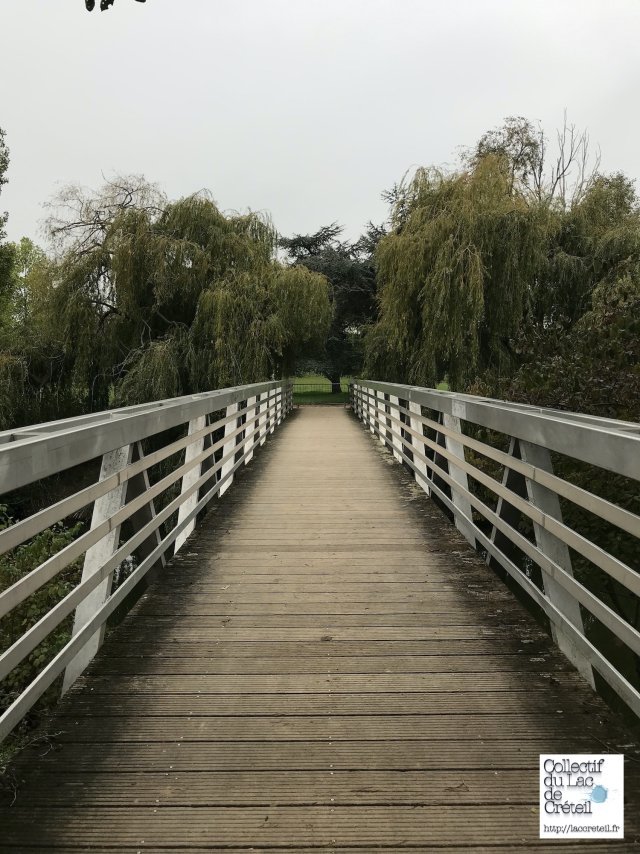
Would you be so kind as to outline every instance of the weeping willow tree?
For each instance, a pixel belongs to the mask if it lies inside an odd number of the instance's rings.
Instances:
[[[446,374],[453,385],[459,386],[483,365],[502,366],[509,357],[509,339],[518,329],[532,280],[543,259],[549,225],[545,207],[528,203],[520,194],[514,193],[507,162],[498,155],[487,155],[472,169],[449,175],[434,169],[419,169],[410,181],[398,188],[391,233],[381,240],[376,255],[379,282],[380,322],[370,331],[367,342],[367,366],[369,373],[423,385],[433,385]]]
[[[393,204],[390,233],[380,242],[376,256],[379,286],[380,321],[369,330],[366,345],[368,374],[423,385],[432,385],[446,376],[453,388],[463,388],[480,376],[496,389],[502,378],[513,374],[532,351],[531,340],[547,337],[552,329],[564,335],[592,308],[594,293],[626,276],[636,276],[640,261],[640,222],[633,184],[622,174],[604,176],[598,172],[599,158],[591,164],[587,135],[566,124],[558,135],[557,156],[547,168],[548,147],[543,132],[524,119],[508,119],[503,127],[485,134],[474,148],[465,154],[461,170],[447,173],[434,169],[420,169],[388,195]]]
[[[321,344],[332,318],[326,278],[303,269],[287,269],[275,260],[276,232],[267,218],[254,214],[224,216],[207,194],[202,193],[170,203],[154,186],[139,178],[128,178],[109,183],[99,195],[68,187],[56,202],[49,224],[57,259],[49,265],[48,315],[57,330],[58,362],[63,368],[55,377],[56,384],[69,390],[85,411],[192,393],[220,387],[257,381],[286,374],[300,349]]]
[[[552,210],[552,227],[544,266],[540,269],[533,285],[532,314],[531,323],[538,332],[553,326],[568,332],[587,313],[592,310],[594,299],[603,288],[629,276],[637,278],[640,259],[640,218],[633,182],[621,173],[595,176],[588,189],[579,201],[566,208]]]

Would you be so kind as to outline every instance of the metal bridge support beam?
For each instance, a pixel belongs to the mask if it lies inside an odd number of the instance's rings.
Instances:
[[[81,581],[85,581],[99,571],[118,549],[120,536],[120,524],[110,530],[104,537],[88,549],[85,555]],[[94,615],[110,596],[114,572],[110,572],[85,598],[76,608],[72,636],[76,635],[80,630]],[[89,639],[67,666],[64,674],[62,691],[63,695],[84,671],[98,651],[103,641],[105,629],[104,623]],[[112,490],[99,498],[94,503],[91,526],[95,528],[107,520],[124,506],[126,499],[127,482],[125,481]],[[132,462],[133,445],[127,445],[103,455],[99,480],[104,480],[127,467]]]
[[[125,525],[125,530],[130,529],[131,533],[127,533],[126,539],[153,521],[156,515],[154,500],[151,499],[132,515]],[[130,478],[127,483],[126,499],[127,503],[148,492],[150,485],[148,470],[144,468],[142,472]],[[138,564],[148,557],[160,543],[162,538],[160,530],[157,526],[147,539],[135,549],[135,554]],[[158,561],[146,575],[147,583],[152,580],[158,568],[166,565],[166,557],[163,552]],[[133,447],[132,462],[144,459],[142,443],[137,441]]]
[[[579,631],[584,636],[584,627],[579,602],[542,567],[542,578],[543,590],[551,602]],[[573,576],[571,557],[567,545],[560,540],[556,536],[534,521],[534,531],[537,546],[549,559]],[[562,513],[558,495],[535,481],[518,473],[511,473],[524,482],[526,496],[532,505],[538,508],[545,514],[562,522]],[[594,687],[594,677],[591,665],[563,629],[550,620],[551,632],[556,644],[586,680]],[[543,471],[553,474],[553,466],[549,450],[527,441],[511,439],[509,454]]]

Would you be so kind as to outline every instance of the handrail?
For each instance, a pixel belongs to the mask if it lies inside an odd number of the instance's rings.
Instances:
[[[0,433],[0,495],[78,465],[102,458],[100,476],[94,483],[0,531],[0,555],[9,552],[82,508],[93,506],[91,528],[0,593],[0,617],[6,616],[84,555],[81,581],[0,654],[0,680],[6,678],[65,618],[74,613],[72,637],[25,688],[0,718],[0,742],[9,733],[64,671],[63,693],[80,676],[101,646],[107,618],[148,572],[179,550],[195,526],[197,517],[215,495],[221,496],[229,487],[239,466],[245,465],[292,409],[292,384],[287,381],[271,381],[124,408]],[[113,573],[131,556],[137,563],[128,577],[112,592]],[[159,477],[151,484],[150,470],[163,462]],[[158,446],[145,455],[142,443],[146,439]],[[156,513],[156,500],[165,498],[166,504]],[[126,540],[121,535],[125,521],[130,527]]]
[[[452,515],[455,525],[473,547],[483,551],[489,564],[501,566],[548,616],[554,641],[593,686],[595,670],[633,711],[640,716],[640,692],[585,634],[582,609],[606,627],[633,655],[640,656],[640,631],[573,574],[571,550],[624,587],[636,602],[640,597],[640,573],[563,521],[560,498],[594,514],[621,533],[640,539],[640,516],[557,475],[553,472],[552,452],[640,481],[640,424],[413,386],[359,379],[350,384],[351,406],[358,419],[391,450],[396,460],[408,467],[427,494],[435,496]],[[509,439],[508,454],[471,434],[479,426]],[[471,454],[478,455],[502,467],[502,481],[497,480],[476,464]],[[518,563],[518,552],[541,571],[542,587]],[[492,494],[497,502],[495,511],[478,495],[473,483]],[[516,527],[523,518],[533,525],[534,539],[529,539]]]

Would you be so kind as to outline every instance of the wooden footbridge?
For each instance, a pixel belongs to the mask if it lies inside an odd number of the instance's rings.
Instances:
[[[632,480],[640,478],[640,429],[633,425],[440,392],[374,383],[354,383],[351,408],[308,407],[293,412],[290,386],[268,383],[104,413],[0,435],[0,483],[4,492],[59,480],[63,471],[94,471],[89,484],[0,532],[0,550],[6,553],[87,507],[94,514],[84,533],[0,593],[0,615],[19,614],[22,627],[0,657],[0,676],[9,677],[54,629],[70,625],[58,651],[15,692],[0,721],[1,736],[11,732],[43,695],[63,685],[65,696],[6,770],[0,813],[1,851],[206,852],[419,851],[470,852],[640,850],[640,752],[631,717],[640,712],[640,696],[629,672],[595,643],[591,620],[606,627],[630,662],[640,651],[640,633],[571,570],[577,554],[637,598],[640,574],[563,521],[561,509],[569,503],[595,514],[625,537],[639,535],[639,517],[554,473],[551,462],[567,456]],[[625,840],[551,842],[539,839],[539,755],[625,753]],[[50,610],[35,623],[24,610],[33,595],[77,571]],[[616,695],[630,712],[625,720],[603,703],[592,685]],[[145,591],[118,625],[104,632],[144,579]],[[528,597],[539,613],[537,622],[520,600]]]

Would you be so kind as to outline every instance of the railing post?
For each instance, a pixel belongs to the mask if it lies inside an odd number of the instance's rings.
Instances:
[[[364,388],[358,384],[354,384],[354,393],[357,404],[357,413],[359,420],[361,420],[364,426],[366,426],[367,422],[365,405]]]
[[[376,401],[376,410],[378,422],[379,439],[382,444],[386,446],[387,440],[387,433],[386,404],[386,398],[384,392],[375,391],[374,393]]]
[[[260,407],[258,423],[259,429],[258,435],[260,446],[264,445],[266,438],[268,422],[268,412],[270,396],[270,390],[266,394],[264,393],[260,395]]]
[[[268,433],[273,434],[275,430],[277,416],[278,400],[278,389],[276,388],[270,391],[269,403],[273,405],[269,414],[268,421]]]
[[[81,581],[85,581],[99,571],[118,549],[120,536],[120,525],[117,525],[86,551]],[[72,636],[76,635],[80,630],[94,615],[110,596],[113,579],[113,570],[85,598],[76,608]],[[83,672],[95,656],[103,642],[105,628],[104,623],[89,639],[67,666],[64,674],[62,692],[66,692]],[[125,481],[94,502],[91,525],[92,529],[101,524],[122,508],[125,504],[127,485]],[[127,467],[131,462],[133,449],[130,444],[104,454],[101,465],[100,480],[104,480]]]
[[[178,512],[178,524],[182,523],[189,515],[198,503],[198,492],[195,490],[180,506]],[[204,449],[204,438],[200,437],[187,445],[185,452],[185,465],[195,459]],[[181,486],[181,493],[186,492],[199,478],[201,474],[201,465],[195,465],[182,477]],[[175,553],[179,550],[195,528],[196,521],[194,517],[185,527],[177,537],[175,541]],[[188,427],[188,435],[192,435],[204,429],[207,422],[206,415],[190,420]]]
[[[366,400],[367,418],[367,424],[371,433],[375,436],[375,426],[377,423],[377,392],[369,387],[365,387],[367,396]]]
[[[584,635],[584,627],[579,602],[541,566],[543,590],[553,605]],[[571,557],[567,545],[560,540],[556,536],[534,521],[534,529],[536,544],[544,555],[573,577]],[[547,515],[562,522],[562,513],[558,495],[530,478],[511,472],[514,476],[524,480],[526,495],[531,504]],[[512,439],[509,454],[543,471],[553,474],[553,466],[549,450],[541,446],[526,441]],[[591,664],[576,648],[571,639],[563,632],[562,627],[550,621],[551,633],[556,644],[588,682],[594,687],[594,678]]]
[[[229,455],[229,459],[223,462],[220,472],[220,481],[232,470],[235,463],[235,456],[232,452],[236,445],[236,437],[234,436],[224,443],[222,449],[222,457]],[[232,418],[225,424],[224,431],[225,438],[236,431],[238,424],[238,418]],[[218,492],[218,497],[221,498],[231,485],[234,478],[233,474],[230,474],[226,481],[220,488]],[[227,417],[232,416],[238,412],[238,403],[227,405],[226,412]]]
[[[247,409],[245,427],[246,425],[246,433],[252,433],[256,427],[258,420],[256,416],[257,410],[256,405],[257,397],[253,396],[248,398],[247,403]],[[246,440],[248,446],[246,450],[245,465],[249,463],[253,457],[254,454],[253,449],[257,442],[258,438],[255,432],[251,439]]]
[[[421,459],[414,455],[413,461],[415,468],[415,477],[417,481],[429,497],[430,494],[428,470],[426,463]],[[409,425],[412,430],[423,435],[423,424],[420,418],[410,416],[409,421]],[[411,443],[421,455],[426,456],[426,447],[415,436],[411,435],[410,439]],[[410,412],[420,416],[422,415],[420,404],[410,401],[408,407]]]
[[[455,525],[460,532],[475,549],[476,545],[475,534],[472,525],[460,514],[464,514],[468,519],[472,519],[472,509],[469,500],[452,485],[451,491],[454,508]],[[449,459],[448,464],[449,475],[455,484],[468,491],[468,480],[466,472]],[[463,443],[444,433],[446,449],[454,456],[464,461],[464,448]],[[461,418],[456,414],[443,414],[442,419],[443,426],[461,435]]]
[[[398,463],[403,463],[403,448],[400,424],[395,421],[391,420],[391,426],[392,450],[394,456]],[[390,415],[398,421],[400,421],[399,398],[393,395],[389,395],[389,403]]]

